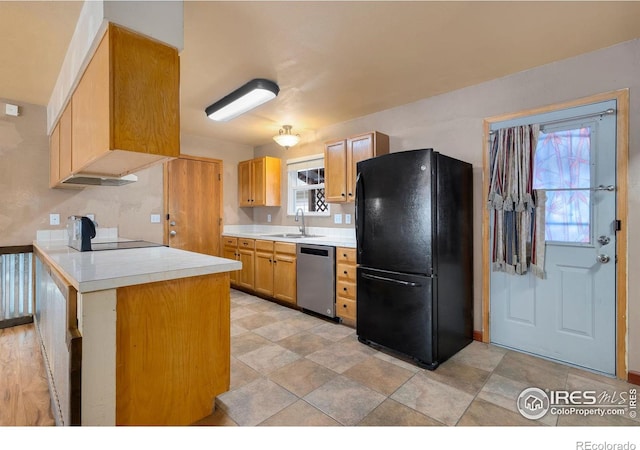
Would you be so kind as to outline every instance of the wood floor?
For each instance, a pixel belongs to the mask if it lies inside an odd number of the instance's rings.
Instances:
[[[9,328],[0,329],[0,426],[51,426],[55,425],[50,405],[49,399],[47,378],[35,329],[33,323]]]

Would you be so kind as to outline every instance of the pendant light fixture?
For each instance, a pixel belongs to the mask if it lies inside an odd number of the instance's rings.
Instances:
[[[205,111],[209,118],[215,121],[228,121],[276,97],[279,92],[279,86],[275,83],[269,80],[263,79],[253,79],[247,83],[213,104],[207,107]]]
[[[279,134],[273,137],[273,138],[278,144],[286,149],[296,145],[300,140],[300,135],[292,133],[292,125],[283,125],[283,128],[279,130]]]

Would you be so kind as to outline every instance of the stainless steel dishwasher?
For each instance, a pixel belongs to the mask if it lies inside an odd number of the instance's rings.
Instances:
[[[297,243],[297,303],[299,307],[335,319],[335,247],[321,245],[303,244]]]

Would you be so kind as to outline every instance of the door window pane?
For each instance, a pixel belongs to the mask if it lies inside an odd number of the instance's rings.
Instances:
[[[590,242],[591,198],[590,194],[591,178],[591,128],[585,127],[577,129],[540,133],[535,155],[533,188],[547,190],[545,237],[547,241],[582,243]]]
[[[586,190],[579,191],[547,191],[545,236],[546,241],[558,241],[565,242],[586,243],[590,242],[590,230],[589,226],[590,218],[590,191]]]

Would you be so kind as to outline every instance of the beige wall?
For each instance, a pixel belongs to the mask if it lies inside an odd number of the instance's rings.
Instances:
[[[640,227],[640,107],[640,40],[635,40],[608,48],[463,89],[318,130],[313,135],[304,137],[306,144],[286,152],[286,158],[321,152],[323,141],[373,130],[389,134],[391,151],[431,147],[444,154],[471,162],[474,167],[474,329],[481,330],[481,217],[483,201],[481,196],[482,176],[482,126],[484,118],[568,101],[622,88],[630,88],[629,223],[622,226],[627,231]],[[640,371],[640,279],[629,277],[629,337],[628,342],[629,370]],[[640,273],[640,237],[632,231],[629,236],[628,256],[628,274]],[[256,149],[256,154],[282,156],[285,152],[273,143]],[[255,220],[263,223],[264,212],[256,211]],[[487,54],[488,62],[499,54]],[[282,223],[289,223],[288,219],[279,218]]]
[[[144,239],[162,242],[162,225],[150,223],[150,214],[162,214],[162,166],[154,167],[138,172],[139,181],[130,185],[115,187],[88,187],[82,190],[52,189],[48,188],[49,170],[48,137],[46,133],[46,107],[0,99],[0,111],[4,112],[5,102],[20,105],[20,117],[13,117],[0,114],[0,231],[0,246],[29,244],[34,240],[38,229],[64,229],[68,215],[79,214],[94,214],[100,227],[119,227],[120,236]],[[49,226],[49,213],[60,213],[61,222],[59,226]]]

